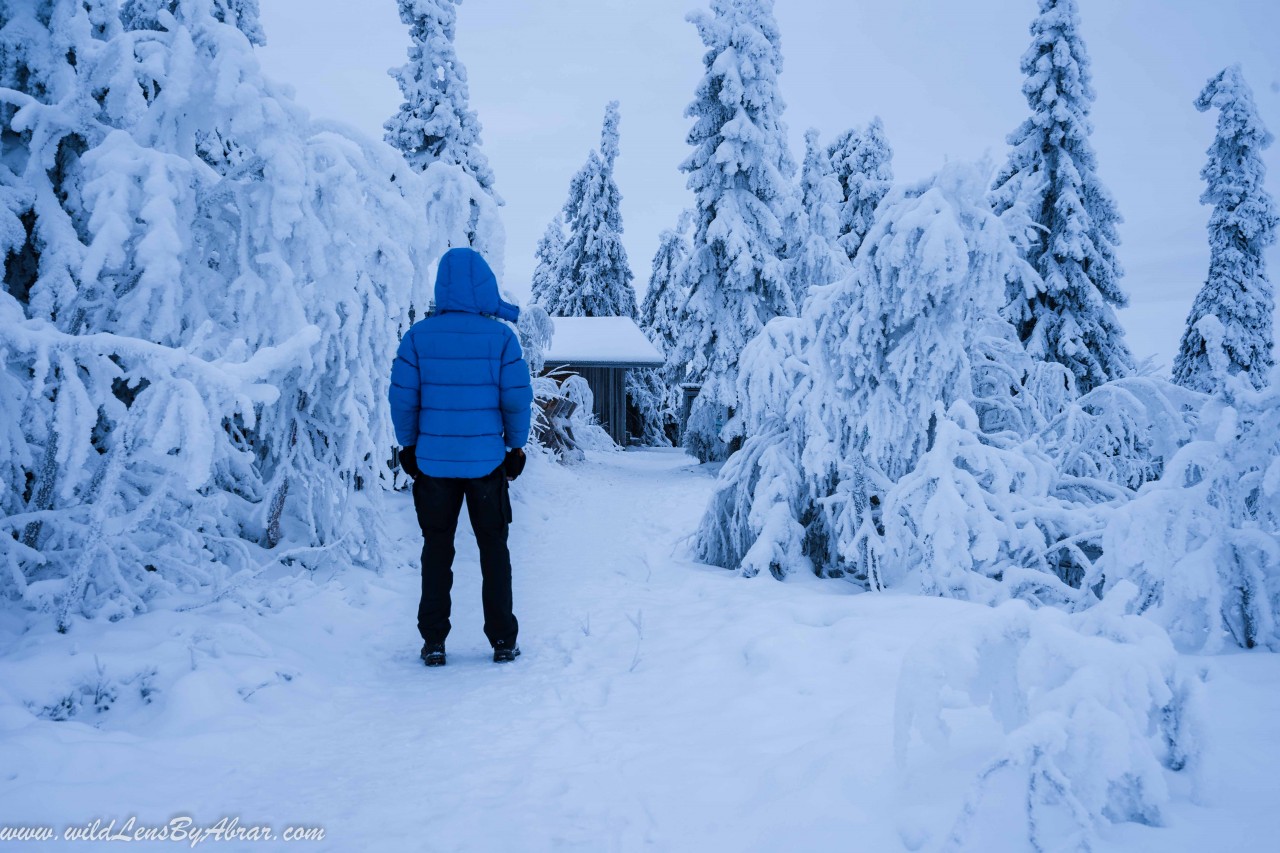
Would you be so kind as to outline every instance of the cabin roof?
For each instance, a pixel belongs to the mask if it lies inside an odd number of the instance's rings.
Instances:
[[[549,368],[559,365],[647,368],[663,366],[665,359],[655,346],[648,340],[635,322],[630,317],[553,317],[554,332],[552,340],[545,353],[545,363]]]

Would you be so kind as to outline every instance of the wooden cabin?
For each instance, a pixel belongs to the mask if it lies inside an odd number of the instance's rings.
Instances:
[[[544,375],[562,376],[571,372],[582,376],[591,388],[594,399],[593,410],[598,421],[618,445],[625,447],[628,443],[626,379],[629,370],[662,367],[665,361],[658,349],[648,340],[635,322],[630,317],[553,317],[554,334],[545,354]]]

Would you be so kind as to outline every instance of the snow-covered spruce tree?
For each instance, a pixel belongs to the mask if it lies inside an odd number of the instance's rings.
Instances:
[[[920,454],[909,473],[898,477],[875,450],[878,436],[890,436],[885,449],[912,446],[912,440],[870,420],[863,423],[874,472],[888,474],[879,523],[886,529],[882,541],[868,535],[870,584],[990,601],[1010,595],[1073,609],[1092,605],[1104,574],[1099,559],[1109,506],[1128,500],[1143,483],[1159,476],[1165,464],[1188,438],[1194,418],[1195,396],[1161,379],[1130,377],[1110,381],[1077,399],[1063,400],[1073,386],[1065,365],[1032,361],[985,299],[999,299],[1009,280],[1036,281],[1015,252],[1007,229],[977,205],[976,187],[954,179],[947,194],[969,242],[969,273],[975,304],[968,306],[965,353],[969,365],[959,381],[972,389],[949,403],[942,394]],[[929,396],[915,397],[913,391],[929,387],[928,372],[905,381],[890,394],[883,422],[921,424],[923,411],[898,420],[892,409],[901,400],[929,403]],[[914,329],[898,337],[926,344],[912,360],[918,365],[944,351]],[[880,407],[871,397],[856,408],[874,414]],[[870,238],[864,252],[875,254],[881,245]],[[836,529],[849,529],[853,523],[836,516]],[[872,374],[893,376],[889,363]]]
[[[739,388],[746,441],[725,467],[698,536],[699,558],[754,574],[766,568],[778,576],[810,563],[820,574],[848,574],[876,588],[906,586],[935,593],[990,598],[1016,593],[1051,601],[1075,600],[1077,593],[1059,579],[1049,548],[1073,531],[1077,518],[1050,493],[1056,473],[1050,459],[1020,444],[1039,423],[1020,381],[1031,364],[1008,323],[997,315],[1009,266],[1020,262],[1009,236],[987,205],[980,171],[954,164],[921,186],[896,191],[887,198],[850,275],[835,284],[814,288],[799,319],[777,318],[745,350]],[[948,548],[971,547],[969,564],[956,563]],[[995,590],[996,578],[1004,578],[1008,588]]]
[[[695,120],[687,139],[694,151],[681,166],[695,195],[693,250],[682,275],[690,296],[676,361],[689,366],[688,381],[701,385],[683,437],[686,448],[703,461],[725,458],[730,449],[721,432],[737,401],[738,359],[744,347],[772,318],[796,313],[783,255],[786,249],[785,224],[794,220],[798,203],[792,183],[796,168],[788,151],[778,79],[782,66],[779,32],[773,14],[773,0],[712,0],[710,10],[689,15],[707,49],[703,60],[706,72],[685,115]]]
[[[572,180],[564,211],[568,233],[556,266],[554,283],[558,290],[547,296],[544,306],[550,315],[568,317],[637,316],[636,298],[626,252],[622,242],[621,195],[613,176],[619,143],[619,114],[617,101],[607,106],[603,125],[600,152],[592,151],[584,165]]]
[[[1192,652],[1214,652],[1226,645],[1280,647],[1280,430],[1280,390],[1274,381],[1257,390],[1249,374],[1237,371],[1232,335],[1214,315],[1205,315],[1196,326],[1208,357],[1206,383],[1217,390],[1200,411],[1198,436],[1174,453],[1160,479],[1144,486],[1136,499],[1119,509],[1105,532],[1102,567],[1108,587],[1130,580],[1142,590],[1137,608],[1164,626],[1181,649]]]
[[[1273,316],[1275,307],[1274,293],[1265,268],[1264,248],[1275,242],[1280,213],[1264,185],[1266,171],[1262,153],[1274,139],[1264,126],[1239,65],[1226,68],[1210,80],[1194,104],[1202,112],[1215,107],[1219,112],[1216,137],[1208,151],[1209,159],[1201,174],[1207,186],[1200,202],[1214,205],[1208,226],[1211,258],[1207,281],[1192,305],[1173,371],[1176,383],[1208,393],[1214,390],[1207,346],[1197,327],[1204,316],[1215,316],[1227,330],[1224,344],[1229,357],[1231,374],[1245,373],[1258,389],[1265,383],[1274,362]]]
[[[682,400],[683,365],[678,364],[675,360],[684,304],[687,295],[684,291],[680,271],[689,254],[688,227],[691,221],[690,214],[686,211],[680,216],[677,228],[662,231],[659,247],[654,257],[646,294],[641,306],[639,326],[664,356],[666,363],[662,368],[633,371],[628,375],[634,387],[629,390],[639,419],[640,433],[647,444],[673,444],[678,440],[679,410]]]
[[[852,262],[872,224],[876,208],[892,186],[892,150],[886,138],[881,120],[877,116],[862,131],[850,130],[840,135],[828,149],[827,156],[840,187],[841,197],[837,203],[839,222],[836,240]]]
[[[778,579],[799,571],[824,571],[827,545],[811,548],[817,509],[812,482],[803,466],[801,455],[807,430],[805,406],[813,389],[808,359],[813,353],[813,324],[804,316],[775,318],[745,347],[741,357],[738,392],[741,404],[734,416],[736,429],[748,436],[740,449],[728,458],[718,478],[717,485],[695,538],[697,558],[705,563],[736,569],[748,578],[767,572]]]
[[[1122,271],[1114,255],[1119,239],[1116,227],[1121,220],[1112,197],[1097,175],[1096,157],[1089,139],[1092,129],[1089,114],[1094,97],[1088,56],[1079,32],[1079,17],[1076,0],[1039,0],[1039,12],[1030,27],[1033,42],[1020,63],[1026,78],[1022,89],[1033,114],[1009,137],[1011,157],[995,178],[990,199],[998,214],[1018,204],[1026,205],[1039,233],[1025,255],[1041,277],[1041,287],[1034,293],[1010,292],[1006,314],[1034,359],[1062,363],[1073,373],[1080,393],[1133,371],[1133,360],[1113,309],[1128,303],[1120,284]]]
[[[64,209],[59,198],[68,195],[78,182],[80,154],[105,134],[96,123],[85,120],[55,124],[65,111],[74,115],[93,114],[96,106],[84,94],[70,57],[89,63],[104,49],[104,40],[91,35],[103,19],[113,32],[120,24],[101,4],[81,8],[0,0],[0,203],[0,247],[5,257],[4,291],[42,317],[68,316],[64,309],[75,297],[84,245],[73,218],[80,211]]]
[[[401,21],[410,28],[411,44],[408,63],[391,71],[405,98],[397,114],[384,124],[386,141],[403,152],[408,163],[420,172],[436,162],[459,166],[496,200],[493,173],[481,148],[481,127],[475,112],[470,109],[466,69],[457,57],[454,47],[457,7],[462,0],[398,0]]]
[[[558,212],[548,225],[535,250],[536,265],[531,278],[531,303],[544,307],[552,301],[559,298],[560,287],[557,278],[558,265],[565,241],[563,223]]]
[[[504,267],[505,234],[497,208],[504,203],[495,191],[493,173],[481,149],[480,124],[470,107],[465,67],[458,59],[453,46],[458,0],[399,0],[401,20],[410,27],[409,63],[389,72],[397,81],[405,99],[396,115],[385,122],[385,141],[402,152],[412,168],[426,174],[431,189],[424,201],[433,235],[443,235],[447,248],[468,246],[482,253],[501,281]],[[429,296],[416,301],[410,311],[416,317],[430,301]]]
[[[663,354],[673,353],[677,347],[682,321],[682,313],[687,296],[680,273],[690,253],[688,231],[692,215],[686,211],[681,214],[676,228],[662,231],[659,246],[653,259],[647,290],[640,309],[639,325]],[[676,382],[680,377],[675,373],[672,364],[667,364]]]
[[[5,145],[22,145],[28,157],[5,161],[7,258],[0,355],[27,400],[19,427],[22,489],[5,488],[6,523],[19,537],[0,536],[6,582],[27,605],[52,609],[60,629],[79,613],[117,616],[191,595],[228,594],[262,565],[292,553],[307,560],[366,556],[376,546],[375,516],[366,500],[386,467],[384,448],[392,443],[385,403],[387,367],[412,293],[426,287],[413,270],[443,248],[421,212],[439,188],[384,148],[308,122],[306,115],[260,76],[250,39],[260,39],[254,2],[127,2],[119,15],[107,4],[58,4],[6,19],[2,40],[22,39],[25,59],[47,70],[24,74],[6,49],[0,101],[6,105]],[[258,546],[295,542],[310,556],[293,552],[260,553]]]
[[[386,321],[409,306],[415,288],[426,289],[409,253],[442,250],[439,226],[428,237],[420,210],[429,210],[432,180],[410,180],[414,173],[389,150],[314,123],[262,78],[250,48],[195,1],[177,6],[178,17],[158,30],[135,31],[169,47],[172,60],[144,127],[159,127],[157,136],[139,140],[167,153],[182,127],[194,133],[196,154],[220,182],[219,193],[232,192],[234,213],[209,205],[189,227],[202,237],[174,260],[191,269],[183,279],[197,311],[208,309],[225,336],[211,336],[211,351],[244,339],[252,349],[273,343],[299,328],[315,324],[322,334],[312,363],[285,388],[283,404],[261,412],[254,439],[259,474],[266,481],[262,541],[273,546],[287,535],[288,522],[306,543],[342,543],[348,557],[370,552],[376,539],[372,515],[357,521],[349,494],[378,481],[390,434],[384,402],[385,366],[393,357],[396,326]],[[113,189],[125,169],[104,168],[104,203],[126,203]],[[210,107],[195,116],[180,96],[184,91]],[[210,300],[207,295],[225,292],[229,280],[234,298]],[[222,88],[235,80],[234,96]],[[214,255],[215,270],[202,255]]]
[[[157,136],[173,140],[172,124],[145,121],[188,86],[193,47],[190,34],[174,17],[193,10],[156,11],[139,2],[126,5],[122,22],[113,4],[19,4],[2,16],[4,142],[9,154],[2,168],[8,212],[20,228],[4,227],[6,273],[0,348],[22,404],[9,436],[19,476],[4,489],[6,535],[0,536],[7,591],[27,604],[51,611],[64,631],[77,611],[118,617],[144,607],[148,601],[199,586],[216,586],[227,572],[250,563],[236,520],[223,509],[228,492],[252,492],[254,484],[241,429],[254,426],[255,406],[279,398],[276,388],[251,389],[253,374],[236,370],[250,351],[226,353],[225,364],[209,364],[199,346],[212,325],[174,285],[185,222],[197,209],[193,163],[148,145]],[[233,29],[242,7],[217,6],[197,13],[209,30],[248,49],[247,34]],[[142,18],[165,21],[172,39],[134,31]],[[292,331],[314,342],[314,330],[302,325]],[[142,142],[130,135],[141,124],[146,132]],[[188,347],[177,347],[184,325]],[[154,78],[167,74],[163,93]],[[221,474],[211,489],[196,491]]]
[[[842,189],[832,167],[826,150],[818,144],[818,130],[812,129],[806,132],[806,151],[800,183],[804,233],[797,252],[791,260],[789,272],[796,305],[801,304],[810,287],[817,284],[829,284],[846,274],[849,266],[849,259],[838,244],[840,225],[838,206],[842,198]]]
[[[1010,441],[977,426],[984,423],[1006,430],[1011,419],[991,413],[1029,402],[1016,384],[983,380],[992,370],[1016,377],[1024,372],[1017,347],[998,347],[1001,338],[1012,343],[1012,329],[997,318],[1008,268],[1018,262],[1010,237],[985,203],[976,169],[958,164],[945,167],[934,179],[918,187],[890,192],[860,252],[852,275],[843,283],[816,293],[811,302],[818,354],[808,359],[813,369],[826,371],[810,405],[804,464],[816,482],[833,483],[826,521],[835,545],[833,555],[876,588],[906,583],[954,590],[929,572],[923,558],[937,550],[919,516],[928,503],[917,504],[905,495],[917,485],[908,478],[938,441],[941,417],[951,417],[996,457]],[[978,473],[982,488],[1014,492],[985,505],[969,504],[973,527],[965,528],[964,514],[954,520],[958,536],[979,537],[996,525],[993,514],[1010,520],[1019,500],[1036,501],[1042,496],[1047,481],[1030,477],[1000,478]],[[1000,545],[983,551],[977,571],[997,575],[996,565],[1026,552],[1021,527],[1026,517],[992,536]],[[956,402],[974,409],[977,423],[951,412]],[[959,478],[965,476],[959,455],[943,460]],[[936,478],[917,495],[937,494]],[[1004,466],[1014,470],[1022,463],[1006,459]],[[1012,364],[992,358],[1002,352]]]

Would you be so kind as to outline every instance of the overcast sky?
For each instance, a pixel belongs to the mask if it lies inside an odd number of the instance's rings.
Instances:
[[[469,73],[471,102],[483,125],[483,147],[494,169],[508,236],[505,287],[526,295],[536,241],[563,203],[569,180],[598,141],[605,103],[621,100],[622,141],[616,176],[623,196],[625,240],[638,291],[643,294],[658,236],[693,199],[677,166],[687,155],[685,109],[701,76],[703,47],[684,14],[705,4],[690,0],[468,0],[459,8],[457,50]],[[1100,176],[1113,192],[1124,218],[1120,256],[1135,307],[1123,313],[1135,352],[1169,362],[1188,308],[1208,265],[1199,172],[1214,131],[1214,116],[1197,113],[1191,103],[1209,77],[1229,63],[1241,62],[1269,129],[1280,132],[1280,3],[1275,0],[1078,0],[1098,98],[1093,112]],[[1019,69],[1036,3],[1023,0],[776,0],[785,63],[781,83],[794,159],[802,160],[804,129],[816,126],[824,141],[879,114],[894,150],[897,180],[924,178],[948,159],[1005,158],[1005,138],[1027,114]],[[408,36],[392,0],[259,0],[269,44],[259,52],[267,74],[294,87],[299,101],[315,115],[341,120],[374,137],[400,104],[400,92],[386,71],[406,60]],[[1280,196],[1279,145],[1268,152],[1269,188]],[[1273,276],[1280,275],[1280,250],[1268,257]]]

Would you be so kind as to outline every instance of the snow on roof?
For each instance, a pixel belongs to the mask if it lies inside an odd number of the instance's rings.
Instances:
[[[665,360],[659,351],[646,337],[634,321],[628,317],[553,317],[554,332],[552,340],[545,353],[545,363],[549,367],[565,364],[588,365],[646,366],[662,366]]]

